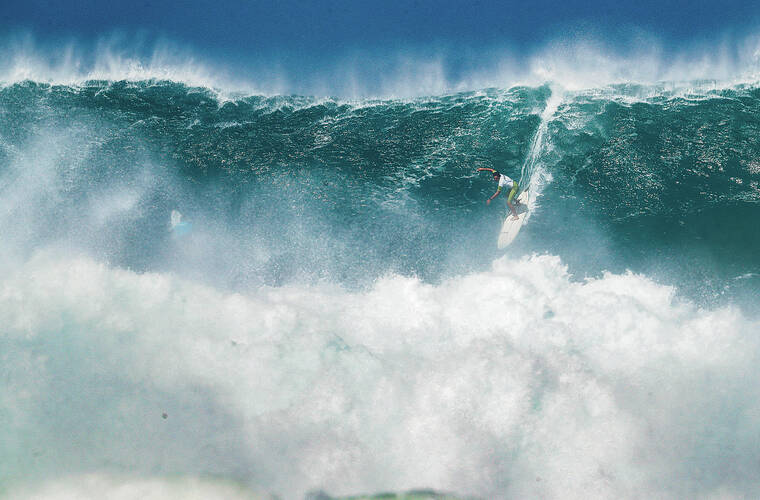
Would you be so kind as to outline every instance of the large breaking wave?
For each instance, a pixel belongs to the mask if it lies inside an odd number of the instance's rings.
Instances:
[[[757,496],[757,390],[760,181],[760,92],[753,85],[614,85],[586,91],[524,86],[401,100],[360,100],[227,95],[170,81],[146,80],[55,85],[25,81],[0,88],[0,335],[3,383],[0,476],[6,495],[77,494],[77,478],[113,491],[155,491],[170,497],[192,488],[222,497],[275,494],[294,499],[318,488],[336,494],[428,487],[491,498]],[[493,182],[474,171],[489,166],[528,183],[540,194],[531,218],[506,256],[494,248],[504,207],[484,206]],[[190,223],[184,233],[171,229],[172,210]]]

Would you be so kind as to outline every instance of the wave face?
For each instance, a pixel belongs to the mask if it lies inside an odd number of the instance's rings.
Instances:
[[[75,87],[23,82],[0,88],[0,348],[4,377],[0,437],[0,481],[10,496],[44,480],[46,495],[84,475],[107,489],[155,487],[161,496],[196,483],[223,498],[228,490],[296,498],[318,488],[336,494],[428,487],[491,498],[585,498],[590,490],[602,497],[757,496],[756,418],[760,272],[760,92],[752,85],[727,88],[623,85],[565,93],[549,86],[496,89],[400,101],[339,101],[297,97],[228,96],[168,81],[117,82],[91,81]],[[505,201],[484,205],[496,186],[478,167],[496,168],[538,193],[532,216],[506,255],[494,248]]]
[[[519,241],[518,251],[548,252],[562,256],[579,276],[629,269],[650,274],[691,291],[710,290],[710,299],[735,286],[734,280],[760,272],[757,230],[760,165],[758,161],[758,91],[750,87],[679,95],[663,88],[624,86],[566,95],[544,119],[546,131],[540,144],[533,144],[553,92],[548,87],[497,90],[410,101],[344,103],[296,97],[248,97],[220,102],[211,92],[168,82],[120,83],[95,82],[74,88],[25,83],[2,89],[2,171],[6,204],[4,229],[18,248],[32,249],[53,242],[82,246],[116,265],[142,271],[183,265],[228,285],[252,286],[324,279],[346,283],[367,283],[390,270],[434,280],[453,273],[486,268],[496,254],[490,243],[502,213],[482,204],[493,187],[488,175],[473,173],[478,166],[494,167],[517,179],[528,160],[551,178],[536,217]],[[169,210],[177,208],[196,225],[193,244],[173,245],[166,227]]]

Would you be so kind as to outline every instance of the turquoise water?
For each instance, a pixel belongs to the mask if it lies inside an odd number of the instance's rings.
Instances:
[[[297,97],[245,97],[221,101],[210,91],[169,82],[112,83],[96,81],[76,88],[27,83],[2,88],[2,170],[6,177],[18,175],[23,157],[39,164],[58,154],[66,169],[54,171],[56,198],[38,192],[31,223],[46,227],[20,239],[25,248],[36,247],[41,240],[80,243],[118,265],[144,271],[186,265],[218,282],[220,267],[224,269],[223,285],[241,288],[306,279],[365,285],[389,270],[434,281],[457,273],[486,269],[497,254],[492,243],[504,207],[486,207],[482,201],[495,190],[489,177],[474,170],[491,166],[519,179],[552,89],[548,87],[487,91],[405,101],[344,102]],[[543,173],[552,175],[532,219],[511,254],[547,252],[561,256],[578,276],[595,276],[604,270],[644,272],[702,301],[747,292],[760,269],[757,221],[760,174],[758,134],[758,90],[747,88],[677,93],[654,87],[622,86],[565,95],[547,122],[547,135],[534,153]],[[166,213],[175,207],[207,232],[206,251],[189,256],[167,249]],[[94,211],[93,200],[115,186],[138,196],[130,210],[114,213],[107,229],[81,222]],[[75,142],[32,151],[23,150],[50,134]]]
[[[295,498],[320,489],[334,496],[427,488],[486,498],[582,498],[591,490],[603,497],[753,496],[759,492],[757,447],[758,301],[760,290],[760,91],[753,86],[719,87],[709,82],[675,85],[623,85],[573,92],[550,86],[495,89],[405,100],[348,101],[295,96],[231,96],[170,81],[90,82],[71,87],[28,82],[0,87],[0,353],[2,364],[0,451],[0,480],[8,492],[50,482],[53,491],[75,491],[83,474],[105,489],[161,483],[168,498],[186,486],[175,478],[196,478],[222,498],[232,489]],[[537,202],[514,245],[500,252],[495,243],[505,211],[504,200],[485,206],[496,185],[479,167],[496,168],[533,190]],[[172,210],[183,215],[172,230]]]

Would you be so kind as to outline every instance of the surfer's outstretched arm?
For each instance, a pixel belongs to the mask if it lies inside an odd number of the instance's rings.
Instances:
[[[502,187],[499,187],[494,195],[487,199],[486,204],[490,206],[490,202],[500,194],[501,188]],[[488,171],[494,173],[497,171],[493,170],[495,169],[482,167],[477,169],[478,172],[483,171]]]
[[[486,204],[489,205],[491,201],[497,197],[501,192],[501,187],[498,187],[496,192],[489,198],[487,199]]]

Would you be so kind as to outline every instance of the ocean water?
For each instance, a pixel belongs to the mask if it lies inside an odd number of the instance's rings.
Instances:
[[[760,90],[751,84],[624,84],[572,91],[548,84],[394,100],[347,100],[293,96],[228,95],[167,80],[138,80],[57,85],[27,81],[0,86],[0,493],[7,498],[134,498],[301,498],[318,491],[334,496],[425,488],[478,498],[743,498],[760,496],[760,364]],[[495,247],[505,210],[503,197],[485,206],[496,184],[479,167],[496,168],[533,190],[536,203],[516,242],[504,252]]]

